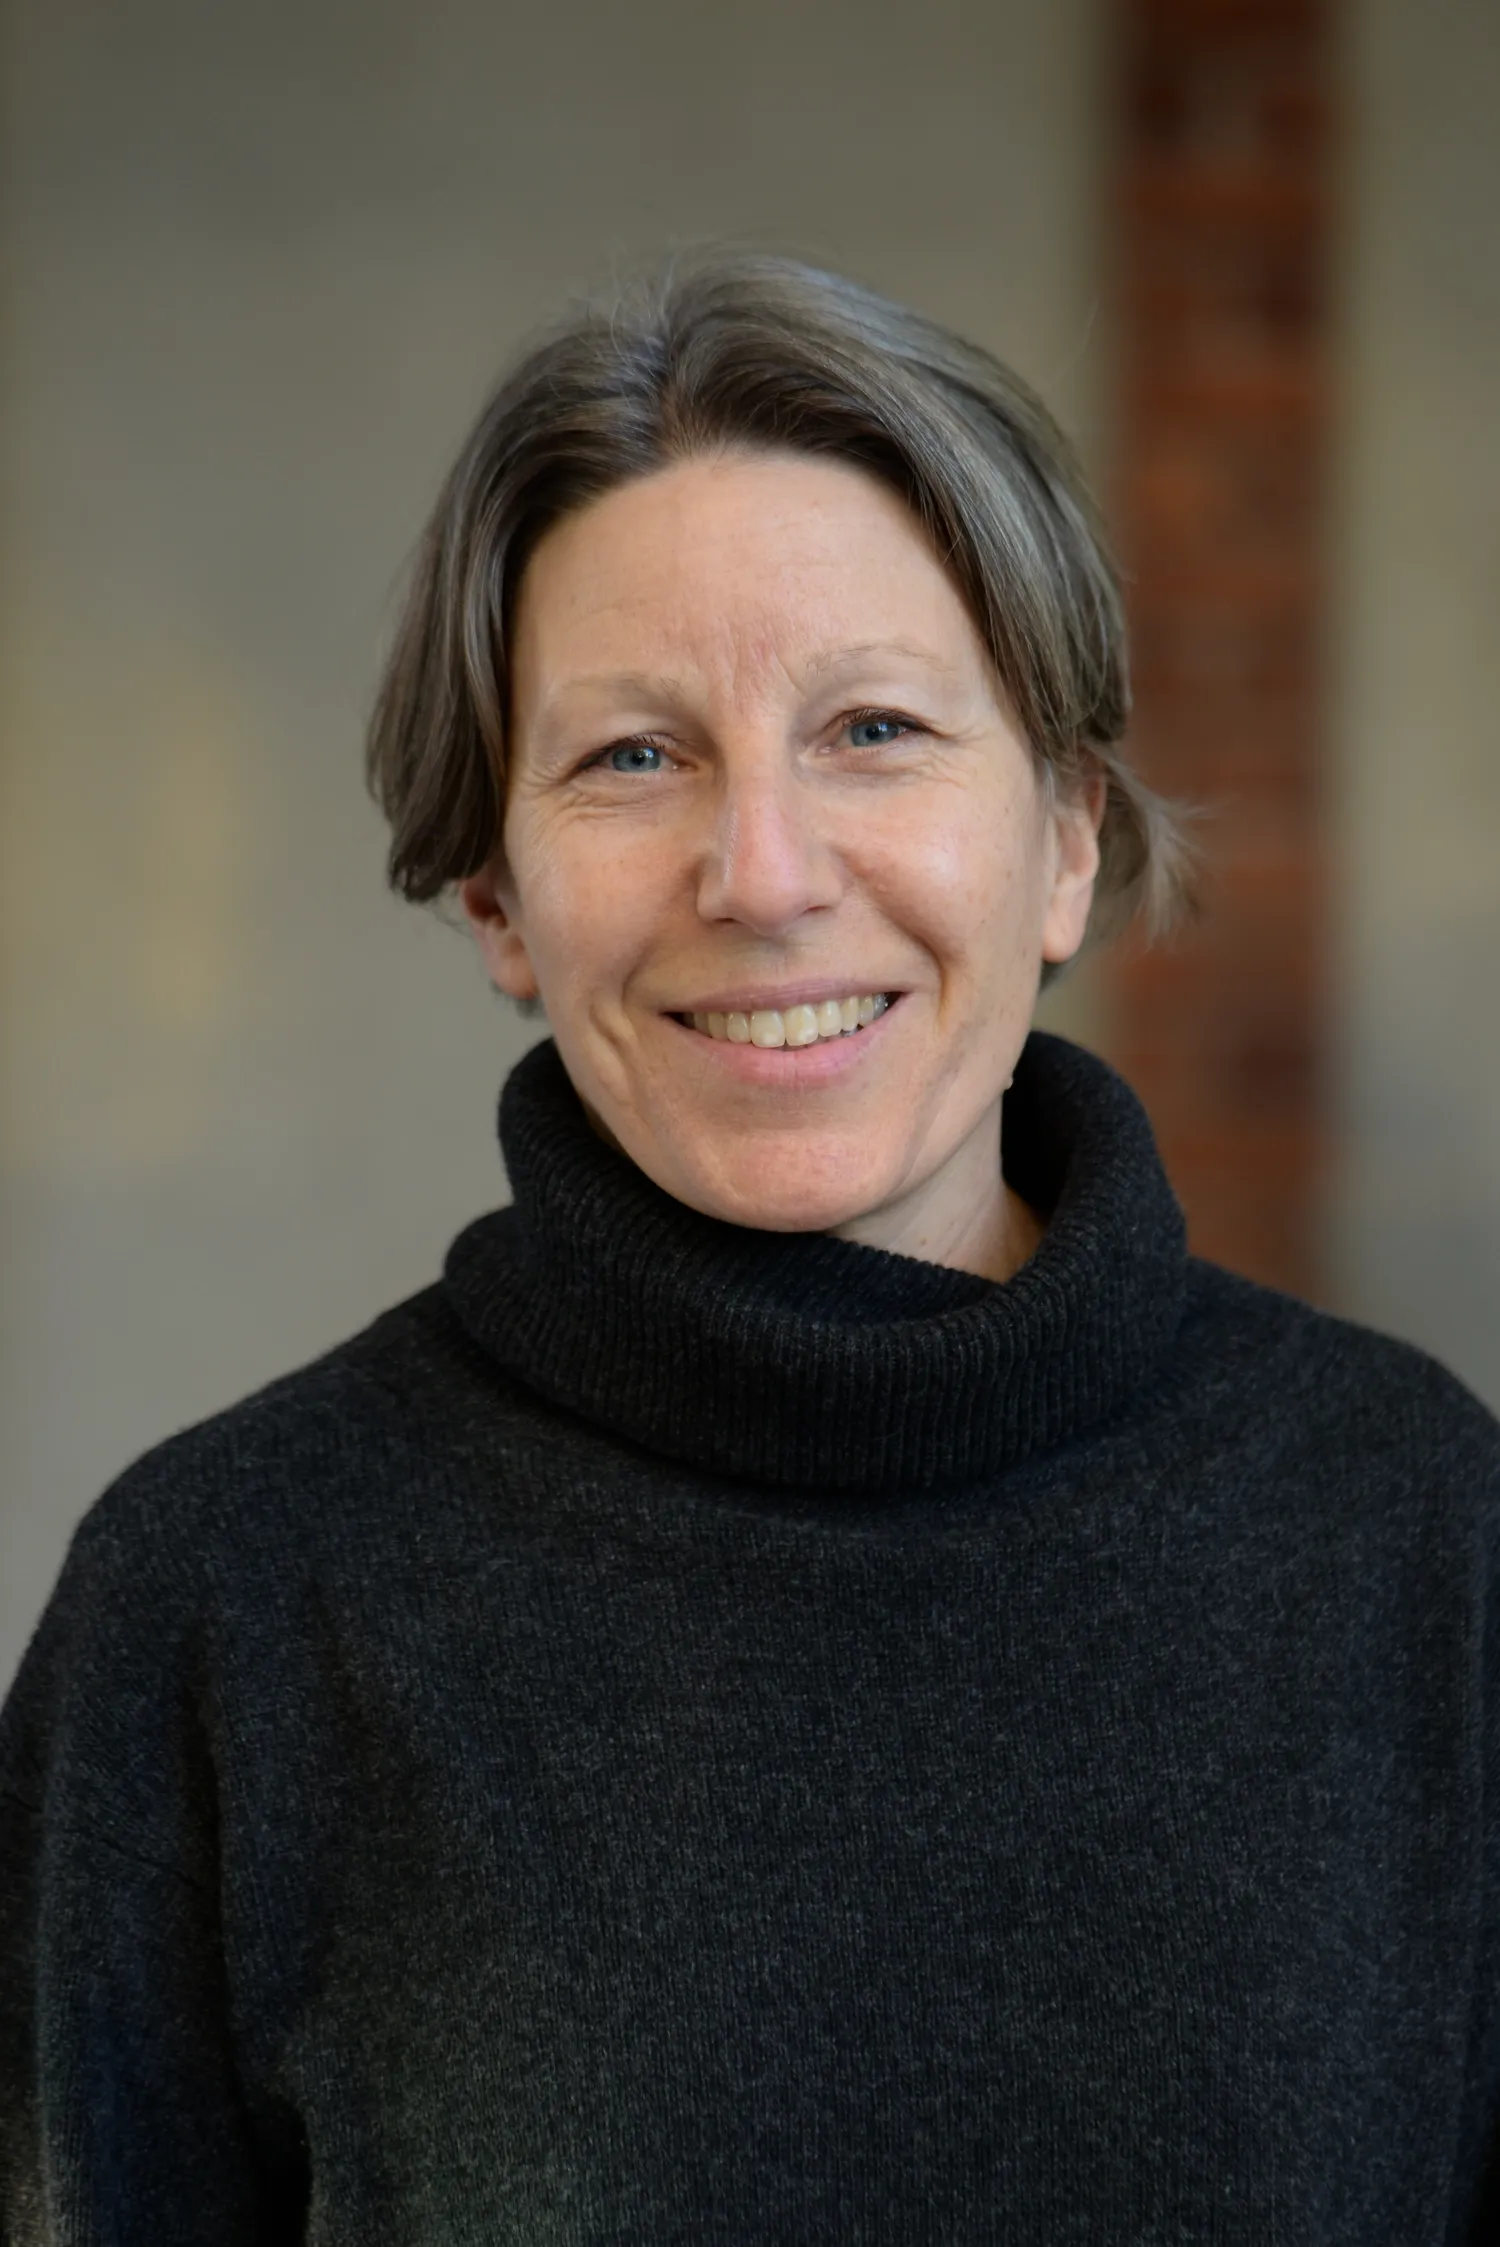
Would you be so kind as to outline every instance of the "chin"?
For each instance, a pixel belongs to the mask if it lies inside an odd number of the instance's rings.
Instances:
[[[728,1191],[720,1182],[696,1179],[677,1188],[678,1197],[706,1215],[743,1227],[780,1232],[826,1232],[866,1216],[882,1206],[888,1195],[873,1181],[852,1183],[846,1176],[821,1188],[795,1185],[784,1176],[760,1182],[747,1181]]]
[[[746,1228],[780,1233],[831,1232],[869,1213],[865,1207],[845,1204],[816,1207],[805,1203],[794,1206],[777,1203],[732,1208],[726,1205],[709,1209],[704,1213]]]

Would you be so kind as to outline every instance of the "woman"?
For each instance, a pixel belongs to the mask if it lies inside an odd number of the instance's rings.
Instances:
[[[393,825],[392,879],[418,900],[456,888],[496,984],[551,1028],[505,1085],[499,1125],[515,1203],[460,1235],[441,1280],[325,1358],[147,1456],[84,1520],[5,1713],[3,2199],[15,2242],[737,2242],[1479,2242],[1500,2227],[1500,1774],[1494,1589],[1500,1440],[1484,1409],[1423,1355],[1187,1258],[1180,1218],[1134,1096],[1090,1054],[1027,1030],[1037,990],[1109,912],[1171,905],[1173,830],[1117,753],[1126,700],[1115,588],[1062,442],[1035,400],[981,352],[841,281],[773,260],[710,258],[558,331],[523,360],[479,421],[437,505],[374,719],[370,770]]]

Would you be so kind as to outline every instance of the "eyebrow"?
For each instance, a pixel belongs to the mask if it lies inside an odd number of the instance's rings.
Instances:
[[[541,714],[544,718],[549,715],[557,702],[582,691],[641,696],[651,698],[664,693],[670,697],[679,691],[680,682],[670,676],[630,671],[578,674],[565,678],[543,704]]]
[[[811,658],[807,667],[814,673],[833,671],[856,664],[872,657],[896,656],[917,661],[926,667],[950,675],[955,675],[955,667],[929,648],[899,639],[861,643],[824,652]]]

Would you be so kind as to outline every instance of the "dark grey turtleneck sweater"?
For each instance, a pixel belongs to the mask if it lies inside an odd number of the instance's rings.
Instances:
[[[306,2240],[324,2247],[701,2247],[713,2243],[1478,2247],[1500,2235],[1500,1635],[1496,1629],[1500,1429],[1424,1356],[1192,1261],[1138,1105],[1098,1061],[1036,1036],[1006,1106],[1005,1171],[1051,1222],[1034,1260],[1005,1286],[824,1237],[744,1232],[684,1210],[593,1136],[550,1044],[515,1070],[501,1112],[515,1205],[461,1235],[442,1281],[318,1363],[148,1455],[85,1518],[0,1724],[0,2233],[12,2246],[221,2247]]]

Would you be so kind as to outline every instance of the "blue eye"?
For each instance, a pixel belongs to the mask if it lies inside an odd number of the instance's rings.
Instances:
[[[848,729],[852,744],[857,748],[886,746],[910,729],[905,721],[891,716],[875,714],[849,720]]]
[[[657,745],[645,742],[621,742],[605,753],[605,759],[611,769],[623,773],[636,773],[660,770],[659,762],[665,754]],[[648,763],[653,758],[659,763]]]

